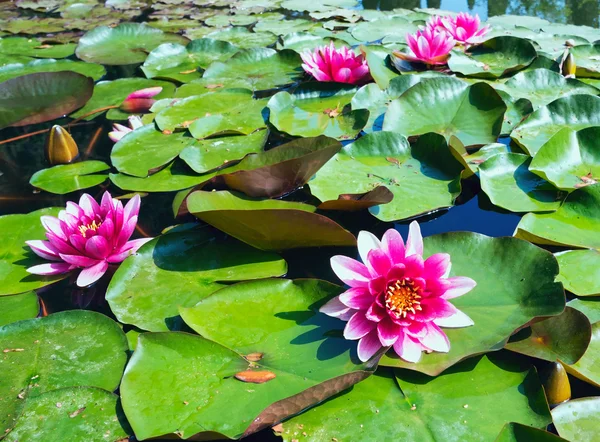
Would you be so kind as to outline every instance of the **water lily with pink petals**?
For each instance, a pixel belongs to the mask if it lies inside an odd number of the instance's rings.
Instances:
[[[471,45],[481,43],[484,39],[485,35],[489,32],[490,28],[489,26],[481,27],[481,21],[478,15],[473,16],[468,13],[461,13],[454,17],[450,16],[440,19],[441,23],[448,33],[452,36],[455,41],[464,45]],[[437,27],[437,21],[432,21],[433,25]]]
[[[346,256],[334,256],[331,260],[332,269],[341,280],[348,285],[349,289],[323,306],[320,311],[330,316],[347,321],[344,331],[344,338],[358,341],[358,356],[361,361],[367,361],[382,348],[391,346],[397,355],[405,361],[416,363],[421,359],[422,352],[449,352],[451,343],[441,327],[455,328],[471,326],[473,322],[468,316],[453,305],[450,300],[468,293],[476,286],[476,282],[470,278],[462,276],[449,277],[451,265],[450,255],[443,253],[438,253],[423,259],[423,240],[418,223],[413,221],[410,226],[406,245],[401,235],[394,229],[387,230],[381,241],[371,233],[363,231],[358,235],[358,250],[364,264]]]
[[[134,113],[147,113],[156,101],[153,97],[157,95],[162,91],[162,87],[152,87],[139,90],[129,94],[119,108],[125,112]]]
[[[41,222],[45,229],[47,241],[39,240],[26,241],[27,245],[39,256],[51,262],[27,268],[28,273],[40,275],[54,275],[81,269],[77,279],[77,286],[84,287],[95,282],[103,276],[110,264],[120,263],[152,238],[129,240],[137,224],[141,198],[137,194],[123,207],[122,201],[112,198],[109,192],[105,192],[99,205],[89,194],[82,195],[78,204],[68,201],[65,210],[60,211],[57,218],[50,216],[41,216]]]
[[[303,62],[302,66],[305,71],[310,74],[317,80],[321,82],[336,82],[354,84],[363,84],[369,82],[371,77],[367,61],[363,55],[356,55],[351,49],[346,46],[336,49],[333,42],[328,46],[318,47],[314,52],[306,51],[301,55]]]
[[[113,124],[113,131],[109,132],[108,135],[111,140],[116,143],[128,133],[138,128],[143,126],[142,120],[137,116],[129,116],[128,119],[130,128],[125,126],[117,123]]]
[[[406,54],[399,51],[394,51],[394,55],[399,58],[411,62],[417,62],[424,63],[428,65],[445,65],[450,55],[450,53],[456,43],[450,34],[444,30],[429,28],[428,27],[422,30],[418,30],[415,34],[407,34],[406,38],[411,54]]]

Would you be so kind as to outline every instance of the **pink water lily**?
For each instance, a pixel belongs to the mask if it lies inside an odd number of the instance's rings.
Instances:
[[[344,46],[337,50],[332,41],[329,46],[317,47],[314,52],[307,51],[300,55],[303,61],[302,67],[305,71],[310,74],[317,80],[321,82],[336,82],[354,84],[364,84],[371,80],[371,76],[369,70],[366,60],[363,55],[357,55],[349,48]]]
[[[358,250],[364,264],[344,256],[334,256],[331,260],[332,268],[338,277],[351,288],[321,307],[320,312],[347,321],[344,331],[344,338],[358,341],[358,356],[361,361],[367,361],[382,348],[391,346],[397,355],[404,360],[414,363],[419,361],[423,351],[449,352],[451,343],[441,327],[457,328],[470,326],[474,323],[466,314],[456,308],[449,300],[464,295],[476,286],[476,282],[468,277],[449,277],[451,265],[450,256],[445,253],[437,253],[423,260],[423,240],[418,223],[414,222],[410,225],[406,246],[399,232],[393,229],[387,230],[381,241],[371,233],[363,231],[358,235]]]
[[[473,16],[468,13],[461,13],[454,17],[450,16],[439,19],[446,31],[453,37],[456,42],[466,45],[470,45],[480,43],[484,40],[484,36],[489,32],[490,28],[489,26],[481,27],[481,21],[478,15]],[[435,27],[439,29],[438,20],[431,21]]]
[[[109,132],[108,135],[111,140],[116,143],[128,133],[138,128],[143,126],[142,120],[137,116],[129,116],[128,119],[130,128],[125,126],[117,123],[113,124],[113,131]]]
[[[399,58],[411,62],[420,62],[429,65],[445,65],[450,55],[450,53],[456,43],[450,34],[444,30],[427,27],[423,30],[419,30],[414,34],[407,34],[406,39],[412,54],[406,54],[399,51],[394,51],[394,55]]]
[[[125,112],[134,113],[147,113],[156,101],[153,97],[157,95],[162,91],[162,87],[152,87],[139,90],[129,94],[119,108]]]
[[[65,210],[60,211],[57,218],[50,216],[41,216],[41,222],[45,229],[47,241],[39,240],[25,241],[35,254],[52,262],[31,267],[26,270],[30,273],[41,275],[54,275],[82,269],[77,278],[77,286],[84,287],[96,282],[107,271],[109,264],[122,262],[125,258],[134,253],[151,238],[129,240],[137,224],[141,198],[137,194],[123,207],[122,201],[112,198],[109,192],[105,192],[99,205],[89,194],[82,195],[78,204],[68,202]]]

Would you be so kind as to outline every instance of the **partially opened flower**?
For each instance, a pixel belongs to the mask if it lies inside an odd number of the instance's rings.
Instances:
[[[337,276],[351,288],[326,304],[319,310],[327,315],[347,321],[344,331],[344,338],[358,341],[358,355],[361,361],[368,360],[383,347],[392,346],[398,356],[408,362],[418,362],[423,351],[449,352],[451,343],[441,327],[457,328],[473,325],[473,321],[464,313],[457,309],[449,300],[465,294],[476,286],[475,281],[467,277],[449,277],[451,264],[449,254],[437,253],[423,260],[423,241],[418,223],[414,222],[410,226],[408,239],[405,245],[401,235],[394,229],[387,230],[380,242],[373,234],[364,231],[359,233],[358,242],[359,253],[364,264],[344,256],[334,256],[331,260],[332,267]]]
[[[113,124],[113,131],[109,132],[108,136],[112,141],[116,143],[128,133],[138,128],[143,126],[142,120],[137,116],[129,116],[128,119],[130,128],[117,123]]]
[[[399,51],[394,51],[394,55],[399,58],[411,62],[420,62],[429,65],[445,65],[452,49],[455,45],[455,41],[449,33],[443,30],[428,28],[422,30],[418,30],[415,34],[407,34],[406,39],[412,54],[406,54]]]
[[[145,113],[149,111],[152,106],[156,101],[152,98],[157,95],[162,91],[162,87],[152,87],[139,90],[129,94],[119,108],[125,112],[134,113]]]
[[[490,26],[480,27],[481,23],[480,19],[478,15],[473,16],[468,13],[461,13],[454,17],[449,16],[442,19],[441,20],[445,28],[456,41],[465,45],[470,45],[479,43],[483,41],[485,35],[489,32]]]
[[[328,46],[319,47],[313,52],[307,51],[300,55],[303,61],[302,67],[305,71],[310,74],[317,80],[323,82],[337,82],[353,84],[362,84],[371,80],[371,76],[369,70],[366,60],[363,55],[357,55],[349,48],[345,46],[339,49],[336,49],[333,42]]]
[[[27,245],[39,256],[52,262],[31,267],[26,270],[30,273],[41,275],[52,275],[64,273],[77,269],[81,269],[77,279],[77,286],[84,287],[95,282],[107,271],[109,264],[122,262],[125,258],[134,253],[151,238],[129,240],[137,224],[140,201],[139,195],[135,195],[124,207],[121,201],[112,198],[109,192],[104,192],[100,205],[88,194],[82,195],[78,204],[68,202],[65,210],[60,211],[58,217],[42,216],[41,221],[46,231],[47,241],[37,240],[26,241]]]

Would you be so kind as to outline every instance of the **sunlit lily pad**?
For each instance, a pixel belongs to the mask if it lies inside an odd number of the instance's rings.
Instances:
[[[482,78],[497,78],[522,69],[526,67],[536,58],[537,54],[536,50],[528,40],[516,37],[507,36],[491,38],[480,44],[471,47],[464,53],[457,51],[453,53],[448,63],[449,67],[452,71],[460,73],[464,75]]]
[[[63,71],[65,72],[34,73],[10,79],[0,83],[0,128],[11,126],[21,126],[54,120],[81,107],[90,99],[94,87],[92,79],[74,72]]]
[[[598,413],[600,413],[600,397],[586,397],[572,400],[555,408],[552,412],[552,416],[555,427],[560,435],[570,441],[591,441],[596,437],[600,428],[598,421]]]
[[[474,326],[444,330],[450,340],[451,348],[449,353],[433,353],[423,356],[419,364],[408,363],[391,355],[382,357],[380,364],[411,369],[431,375],[437,375],[450,366],[472,355],[502,349],[513,332],[537,317],[560,315],[565,307],[564,291],[561,284],[554,281],[558,271],[558,264],[552,254],[525,241],[509,237],[493,238],[470,232],[453,232],[425,238],[425,257],[437,253],[449,253],[452,264],[450,276],[466,276],[476,281],[477,285],[472,291],[458,298],[453,299],[452,303],[474,321]]]
[[[335,83],[315,83],[300,86],[291,93],[284,91],[278,93],[269,100],[268,105],[270,112],[270,122],[278,129],[291,135],[308,137],[322,135],[340,139],[347,139],[354,138],[364,127],[368,121],[369,111],[365,109],[351,110],[349,104],[357,89],[356,87],[339,85]]]
[[[91,160],[65,165],[59,165],[36,172],[30,179],[30,184],[35,187],[48,192],[58,194],[66,194],[79,190],[93,187],[105,181],[108,177],[108,171],[111,167],[102,161]]]
[[[10,323],[37,317],[39,310],[39,305],[38,298],[35,292],[32,291],[10,296],[0,296],[0,327]]]
[[[567,442],[567,441],[552,433],[540,429],[516,423],[508,423],[503,429],[494,442],[529,442],[533,441],[538,442]]]
[[[191,188],[209,179],[193,172],[182,160],[176,160],[159,171],[145,178],[133,176],[121,173],[115,174],[111,173],[109,176],[113,184],[124,190],[143,192],[168,192]]]
[[[80,38],[76,51],[77,57],[85,61],[107,65],[125,65],[142,63],[151,51],[163,43],[172,43],[187,44],[187,39],[175,34],[170,34],[142,23],[122,23],[115,27],[100,26],[87,33]]]
[[[353,37],[362,42],[371,42],[380,40],[384,38],[395,41],[404,41],[406,34],[415,32],[418,28],[417,24],[411,22],[403,17],[393,16],[391,17],[384,17],[374,20],[360,23],[351,28],[350,31]]]
[[[600,296],[600,252],[595,250],[574,250],[555,254],[560,266],[560,272],[557,280],[562,282],[566,290],[578,296]]]
[[[600,182],[600,127],[592,127],[576,131],[567,127],[556,134],[545,144],[540,149],[531,163],[530,170],[562,189],[571,190]]]
[[[347,145],[318,172],[316,177],[309,182],[312,193],[322,201],[337,200],[339,195],[347,193],[365,193],[379,186],[386,186],[394,195],[394,199],[389,204],[369,208],[370,212],[382,221],[392,221],[410,218],[425,213],[452,206],[460,191],[461,164],[453,157],[443,137],[436,134],[422,136],[412,149],[405,137],[399,134],[388,132],[374,132],[363,137],[354,143]]]
[[[27,56],[38,58],[65,58],[74,54],[76,45],[72,43],[64,44],[47,44],[37,39],[21,37],[5,37],[0,39],[0,54],[9,54]]]
[[[289,49],[302,54],[305,51],[313,51],[316,47],[327,46],[333,41],[336,48],[349,45],[344,41],[328,37],[313,34],[309,32],[296,32],[290,33],[282,37],[281,42],[281,49]]]
[[[289,33],[305,31],[314,31],[322,27],[321,23],[309,20],[299,18],[290,20],[284,19],[277,19],[261,20],[254,26],[254,30],[260,32],[267,32],[273,35],[278,36],[285,35]]]
[[[216,40],[227,42],[234,45],[239,48],[243,49],[260,48],[272,45],[276,42],[277,36],[270,32],[262,32],[257,29],[257,31],[250,31],[244,27],[233,27],[231,28],[220,29],[206,34],[206,37]]]
[[[596,297],[586,297],[582,298],[577,298],[570,301],[566,304],[569,306],[580,311],[586,315],[591,323],[594,324],[600,321],[600,298]],[[560,258],[560,253],[556,255],[558,260]],[[558,278],[560,281],[560,273]],[[564,252],[567,253],[572,253],[570,252]]]
[[[579,45],[572,48],[571,52],[575,59],[576,65],[576,77],[583,77],[600,78],[600,43],[597,42],[592,45]]]
[[[511,132],[511,138],[529,154],[535,156],[542,146],[559,131],[567,127],[573,130],[578,130],[593,126],[600,126],[600,97],[589,95],[574,95],[560,98],[537,110]]]
[[[479,172],[479,166],[492,157],[498,154],[510,153],[510,149],[507,145],[499,143],[491,143],[472,153],[465,152],[460,152],[465,165],[474,173]],[[453,146],[452,142],[450,146]]]
[[[197,191],[187,196],[187,207],[190,213],[228,234],[262,250],[280,250],[305,247],[339,246],[356,244],[354,236],[335,222],[325,216],[314,213],[316,207],[307,204],[274,200],[256,200],[236,193],[225,191],[213,192]]]
[[[299,427],[313,440],[328,441],[335,439],[342,441],[351,440],[452,440],[493,441],[506,422],[515,421],[544,428],[551,420],[542,389],[534,369],[526,366],[492,357],[483,356],[464,361],[436,378],[397,369],[395,379],[390,370],[380,370],[374,375],[338,396],[283,423],[282,436],[286,442],[294,440]]]
[[[153,240],[141,248],[138,253],[127,259],[116,272],[105,295],[112,310],[120,322],[134,325],[144,330],[157,331],[177,330],[181,328],[181,320],[178,315],[178,306],[191,307],[204,298],[229,283],[242,280],[257,279],[284,275],[288,269],[285,261],[275,254],[257,250],[232,238],[226,239],[216,237],[213,231],[206,229],[167,234]]]
[[[564,195],[549,182],[529,171],[528,167],[531,163],[530,156],[514,153],[501,153],[490,158],[483,163],[479,165],[479,174],[481,181],[481,188],[488,196],[493,204],[514,212],[546,212],[558,209]]]
[[[3,440],[9,442],[16,442],[30,440],[35,440],[49,434],[62,440],[77,441],[90,440],[91,435],[96,435],[100,437],[110,435],[111,440],[126,440],[132,432],[127,423],[117,395],[99,388],[87,387],[70,387],[47,392],[28,400],[24,409],[15,427]]]
[[[185,83],[201,77],[201,73],[200,69],[205,69],[214,61],[225,61],[240,49],[228,42],[206,38],[191,41],[187,46],[174,43],[166,43],[159,46],[150,53],[141,68],[147,78],[162,78],[171,79]]]
[[[400,75],[391,62],[389,55],[391,51],[383,46],[373,45],[361,46],[361,50],[364,51],[366,60],[373,78],[377,84],[381,89],[385,89],[388,87],[390,80]]]
[[[45,59],[41,60],[35,60],[25,63],[12,63],[0,68],[0,82],[16,77],[33,73],[44,72],[72,71],[94,79],[98,80],[104,76],[106,72],[104,67],[97,64],[80,62],[76,62],[69,60],[62,60]]]
[[[397,99],[391,102],[385,115],[383,130],[397,132],[405,136],[421,135],[430,132],[435,132],[445,136],[448,141],[454,135],[466,146],[481,145],[495,143],[500,132],[506,106],[494,89],[486,83],[478,83],[471,85],[454,78],[432,78],[413,86]]]
[[[127,341],[121,329],[115,322],[103,315],[89,311],[66,311],[43,318],[16,322],[0,327],[0,346],[3,350],[3,356],[0,360],[0,364],[3,374],[3,381],[0,385],[0,394],[3,399],[3,406],[0,412],[0,426],[5,429],[10,429],[17,423],[23,409],[28,407],[29,399],[39,398],[41,394],[66,387],[81,386],[93,386],[112,391],[118,387],[127,357]]]
[[[516,236],[540,244],[560,245],[587,248],[600,249],[600,237],[598,233],[600,229],[600,183],[578,189],[568,195],[564,203],[556,212],[549,214],[535,214],[531,213],[524,216],[517,227]]]
[[[600,388],[600,371],[599,367],[600,357],[600,322],[592,323],[592,338],[590,344],[582,358],[574,364],[564,366],[568,373],[588,383]],[[590,314],[583,311],[588,315]]]
[[[304,73],[301,67],[301,60],[299,55],[293,51],[285,50],[278,52],[272,49],[264,48],[257,48],[239,52],[225,62],[215,62],[204,72],[203,79],[213,81],[217,83],[226,83],[230,81],[243,82],[250,90],[265,90],[292,83],[300,79]]]

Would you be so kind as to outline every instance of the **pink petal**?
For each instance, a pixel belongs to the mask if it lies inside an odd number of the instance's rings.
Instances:
[[[366,287],[371,277],[369,271],[365,265],[355,260],[344,256],[339,255],[332,257],[330,261],[332,269],[339,279],[351,287]]]
[[[426,322],[441,318],[450,316],[455,314],[457,310],[451,303],[440,298],[423,298],[421,304],[422,309],[416,317],[418,321]]]
[[[114,232],[114,225],[113,221],[109,218],[106,218],[98,229],[97,231],[99,236],[100,235],[110,242],[113,238]]]
[[[118,248],[122,247],[129,239],[133,233],[137,224],[137,216],[135,216],[126,221],[118,235],[114,247]]]
[[[467,316],[463,311],[458,310],[452,315],[447,317],[435,319],[433,322],[437,325],[441,327],[454,328],[458,328],[470,326],[474,325],[473,320]]]
[[[52,233],[57,237],[65,241],[67,240],[67,236],[63,228],[64,223],[57,218],[50,216],[41,216],[40,220],[43,226],[47,231]]]
[[[379,340],[382,346],[390,346],[394,344],[398,339],[401,335],[401,327],[389,319],[385,319],[378,323],[377,329]]]
[[[349,312],[355,313],[355,311],[344,304],[340,301],[339,297],[335,297],[329,301],[325,304],[319,309],[320,312],[332,317],[341,319],[341,317],[346,315]]]
[[[381,244],[379,240],[376,236],[371,233],[367,231],[360,231],[357,238],[357,245],[360,257],[363,263],[367,263],[367,259],[370,251],[381,248]]]
[[[423,256],[423,239],[420,228],[419,224],[414,220],[409,227],[409,232],[406,247],[406,256],[416,255]]]
[[[104,237],[100,235],[96,235],[88,240],[85,247],[86,254],[91,257],[97,259],[102,260],[108,256],[110,252],[108,241]]]
[[[352,72],[350,69],[346,68],[339,68],[336,73],[335,71],[334,78],[336,82],[339,82],[344,83],[348,83],[352,76]]]
[[[388,255],[382,250],[380,249],[370,250],[367,261],[367,265],[373,277],[387,275],[392,266],[392,262],[390,260]]]
[[[396,341],[393,347],[398,356],[408,362],[415,363],[419,362],[421,358],[422,350],[422,346],[417,342],[407,335],[405,334]]]
[[[77,249],[76,252],[83,253],[85,252],[85,248],[87,241],[81,234],[78,233],[70,235],[69,240],[71,245],[72,245]],[[79,254],[74,252],[72,253],[68,253],[71,254]]]
[[[348,307],[359,310],[364,310],[368,309],[373,302],[374,298],[372,294],[366,289],[361,287],[351,288],[339,296],[339,300]]]
[[[113,199],[111,195],[108,191],[105,191],[102,197],[100,205],[102,215],[105,216],[111,211],[113,210],[114,206]]]
[[[405,249],[404,242],[402,237],[398,231],[394,229],[390,229],[383,235],[382,242],[382,246],[383,250],[387,253],[393,263],[399,263],[404,260],[405,256]]]
[[[425,260],[424,265],[424,274],[426,279],[438,279],[444,277],[449,272],[451,263],[450,259],[450,255],[446,253],[438,253],[431,256]]]
[[[163,88],[161,87],[151,87],[135,91],[127,96],[126,100],[132,99],[143,98],[151,98],[157,95],[161,92]]]
[[[382,348],[382,346],[379,340],[377,331],[373,330],[365,336],[359,340],[357,351],[359,359],[363,362],[366,362]]]
[[[104,261],[101,261],[96,264],[90,267],[83,269],[80,273],[77,279],[77,285],[80,287],[84,287],[88,286],[92,284],[101,278],[108,269],[108,263]]]
[[[76,249],[66,240],[62,239],[50,232],[46,232],[46,236],[52,246],[60,253],[73,254],[77,253]]]
[[[60,257],[66,262],[74,266],[81,267],[90,267],[96,265],[99,260],[90,258],[80,255],[76,255],[60,254]]]
[[[141,201],[139,194],[137,194],[127,202],[124,208],[123,215],[125,222],[133,217],[138,215],[140,207]]]
[[[68,272],[70,269],[70,265],[66,263],[59,263],[53,262],[51,263],[47,263],[34,266],[27,269],[27,273],[28,272],[32,274],[43,275],[54,275]]]
[[[421,344],[431,350],[439,352],[447,353],[450,349],[450,343],[448,338],[444,332],[436,325],[432,323],[427,323],[427,334],[420,340]]]
[[[350,319],[346,325],[344,332],[344,338],[349,340],[353,340],[360,339],[376,327],[377,325],[376,323],[368,320],[365,316],[364,312],[360,311],[354,314]]]
[[[424,263],[421,254],[415,254],[405,258],[404,263],[405,267],[404,272],[405,277],[411,278],[415,278],[422,277],[424,273]]]
[[[457,277],[452,277],[445,280],[450,284],[449,289],[441,297],[446,300],[455,298],[463,295],[471,291],[477,284],[472,278],[459,276]]]
[[[365,314],[366,318],[371,321],[377,323],[389,317],[386,309],[378,304],[377,302],[373,302],[371,306],[367,310]]]
[[[59,252],[53,247],[51,243],[47,241],[36,240],[24,241],[32,250],[35,254],[45,259],[53,261],[62,261],[59,256]]]
[[[90,219],[94,219],[96,214],[100,214],[100,207],[96,201],[88,194],[83,194],[80,199],[79,205],[84,212]]]

